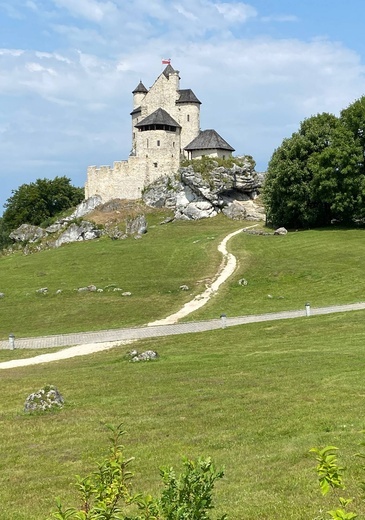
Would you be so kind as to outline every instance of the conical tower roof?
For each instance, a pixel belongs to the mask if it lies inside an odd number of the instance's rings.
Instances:
[[[142,82],[141,80],[135,89],[134,89],[132,93],[134,94],[139,93],[148,93],[148,91],[147,89]]]

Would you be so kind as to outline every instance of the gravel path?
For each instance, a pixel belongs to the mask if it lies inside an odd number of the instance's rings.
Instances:
[[[50,336],[34,338],[21,338],[15,341],[16,348],[24,348],[28,349],[58,347],[74,345],[74,347],[68,348],[59,352],[42,355],[26,359],[9,361],[0,363],[0,369],[5,369],[59,360],[92,353],[111,348],[118,345],[129,343],[135,340],[199,332],[252,323],[287,319],[300,318],[311,319],[306,317],[306,310],[297,310],[236,317],[220,319],[176,324],[151,326],[90,332]],[[365,310],[365,302],[352,304],[315,308],[311,308],[311,316],[315,316],[333,313],[339,313],[360,310]],[[8,342],[1,341],[0,348],[8,348]]]
[[[212,284],[202,293],[186,304],[177,312],[164,319],[150,323],[146,326],[140,327],[108,330],[104,330],[95,332],[77,333],[31,338],[23,338],[15,339],[15,349],[34,349],[60,347],[70,347],[57,352],[41,355],[25,359],[8,361],[0,363],[0,369],[6,369],[61,360],[77,356],[81,356],[108,349],[137,340],[149,338],[200,332],[250,323],[306,317],[306,309],[291,311],[287,311],[229,318],[223,318],[197,322],[181,323],[175,322],[206,304],[219,287],[228,277],[232,275],[236,267],[236,258],[231,254],[227,252],[227,242],[234,236],[242,231],[241,229],[230,234],[219,244],[218,249],[223,255],[223,265]],[[365,302],[352,304],[317,308],[311,308],[310,314],[314,316],[332,313],[365,310]],[[0,341],[0,350],[9,348],[9,341]]]

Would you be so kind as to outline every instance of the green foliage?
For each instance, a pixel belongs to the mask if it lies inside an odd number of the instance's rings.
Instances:
[[[323,449],[313,448],[309,452],[315,453],[318,464],[316,470],[318,475],[320,488],[323,495],[325,495],[331,490],[344,488],[342,475],[344,468],[337,465],[337,458],[334,452],[338,450],[338,448],[331,446],[327,446]]]
[[[339,489],[344,489],[343,476],[344,467],[339,466],[335,452],[338,448],[331,446],[327,446],[323,449],[313,448],[309,451],[316,454],[316,459],[318,463],[316,469],[318,475],[320,488],[323,495],[326,495],[331,489],[334,493]],[[335,520],[353,520],[357,518],[357,514],[346,511],[346,507],[352,502],[352,499],[338,497],[341,508],[328,511],[328,514]]]
[[[328,113],[319,114],[303,121],[298,131],[289,138],[284,140],[281,146],[274,152],[269,164],[265,181],[263,197],[267,212],[268,222],[274,225],[284,225],[288,227],[308,227],[328,225],[333,219],[348,223],[364,218],[365,186],[364,154],[365,146],[365,96],[343,111],[340,118]]]
[[[72,508],[64,508],[60,499],[56,499],[57,510],[51,517],[56,520],[210,520],[207,511],[213,509],[212,496],[215,481],[223,477],[223,471],[216,471],[210,459],[184,460],[185,471],[177,478],[173,468],[161,470],[162,479],[165,486],[160,499],[153,498],[150,494],[143,498],[141,494],[131,494],[131,487],[132,474],[128,468],[133,459],[124,457],[124,446],[120,444],[121,439],[124,434],[121,424],[116,427],[107,423],[107,427],[111,433],[110,439],[111,444],[109,455],[98,466],[98,470],[85,478],[77,477],[77,486],[81,499],[82,505],[80,509]],[[131,505],[137,505],[140,514],[127,513]],[[219,520],[224,520],[228,517],[224,514]]]
[[[161,469],[161,475],[165,488],[162,493],[161,498],[158,502],[159,518],[166,520],[209,520],[208,511],[214,508],[212,501],[212,493],[215,482],[223,477],[224,471],[216,471],[210,458],[206,459],[200,458],[196,461],[185,459],[183,463],[185,470],[178,478],[172,468]],[[224,515],[219,518],[223,520],[228,517]]]
[[[4,248],[12,243],[12,241],[9,237],[10,232],[12,231],[4,222],[3,218],[1,216],[0,219],[0,250]]]
[[[125,518],[129,518],[124,515],[126,507],[136,502],[137,496],[132,495],[130,489],[132,474],[127,468],[133,459],[125,459],[124,454],[124,447],[120,443],[122,437],[125,433],[120,425],[116,427],[108,424],[106,426],[111,433],[110,440],[111,444],[109,456],[99,463],[97,471],[93,473],[85,478],[77,477],[77,488],[79,492],[82,504],[81,509],[69,508],[65,509],[59,499],[56,500],[57,510],[52,516],[55,520],[102,520],[107,519],[114,520]]]
[[[242,167],[248,160],[251,164],[252,168],[256,167],[255,166],[255,162],[252,156],[247,155],[242,157],[233,157],[233,156],[225,158],[203,156],[198,159],[193,159],[191,160],[185,159],[181,162],[181,166],[184,167],[192,166],[195,171],[204,175],[210,173],[214,168],[219,167],[232,168],[234,164]]]
[[[17,190],[13,190],[12,195],[7,201],[4,206],[6,208],[3,215],[3,223],[6,228],[12,230],[25,223],[36,225],[46,222],[51,218],[63,211],[78,204],[84,197],[83,189],[72,186],[68,177],[57,177],[52,180],[46,179],[38,179],[33,183],[21,185]]]

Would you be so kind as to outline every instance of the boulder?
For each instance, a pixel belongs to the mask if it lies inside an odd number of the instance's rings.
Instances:
[[[75,210],[68,218],[69,221],[72,220],[83,217],[85,215],[90,213],[102,203],[102,199],[99,195],[95,195],[83,201],[77,206]]]
[[[274,235],[286,235],[288,232],[285,227],[281,227],[279,228],[274,231]]]
[[[152,350],[148,350],[144,352],[139,354],[135,351],[132,351],[134,355],[134,356],[130,357],[132,362],[145,361],[155,360],[159,357],[157,353],[158,352],[156,352]]]
[[[214,206],[208,201],[201,200],[201,201],[192,202],[184,206],[179,206],[175,214],[175,219],[180,220],[198,220],[204,218],[208,218],[216,216],[217,212]]]
[[[239,201],[234,201],[227,206],[223,208],[222,212],[229,218],[235,220],[245,220],[247,215],[247,213],[244,205]]]
[[[26,400],[24,406],[24,412],[40,412],[49,411],[53,409],[57,409],[61,408],[64,404],[64,399],[56,387],[52,385],[46,385],[45,387],[29,395]]]
[[[90,222],[86,221],[82,221],[80,224],[72,223],[60,236],[55,242],[55,247],[60,247],[62,244],[75,242],[78,241],[91,240],[102,236],[103,232]]]
[[[53,224],[49,226],[46,228],[46,232],[50,234],[55,233],[56,233],[66,226],[66,223],[64,222],[58,221]]]
[[[87,286],[85,287],[81,287],[76,290],[79,292],[96,292],[98,291],[96,286],[92,284],[92,285]]]
[[[0,293],[0,299],[4,298],[5,296],[5,294],[1,292]]]
[[[147,222],[144,215],[140,215],[135,218],[127,220],[126,227],[126,234],[129,235],[136,235],[140,236],[146,233],[147,233]]]
[[[47,236],[47,231],[37,226],[32,225],[28,224],[22,224],[20,227],[10,233],[9,237],[13,240],[17,242],[30,242],[32,243],[37,241],[46,236]]]

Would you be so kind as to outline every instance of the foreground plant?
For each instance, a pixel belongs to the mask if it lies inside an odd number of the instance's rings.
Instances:
[[[105,425],[111,433],[109,439],[111,443],[108,457],[98,464],[98,470],[85,478],[77,477],[77,486],[81,499],[81,508],[64,508],[60,500],[56,499],[57,511],[52,514],[52,518],[58,520],[211,520],[208,511],[213,509],[212,493],[216,480],[221,479],[224,474],[222,470],[216,471],[210,458],[206,459],[200,458],[196,461],[185,459],[183,463],[184,471],[177,477],[173,468],[161,469],[160,473],[165,487],[158,499],[148,494],[145,498],[140,494],[133,494],[131,490],[132,473],[128,470],[133,458],[124,458],[124,447],[121,443],[121,438],[125,433],[120,424],[116,427],[109,424]],[[216,520],[224,520],[228,517],[224,515]]]
[[[316,469],[318,475],[319,483],[321,491],[324,496],[331,490],[336,494],[339,489],[344,489],[345,487],[343,481],[343,472],[345,468],[338,465],[337,457],[335,453],[339,448],[332,446],[327,446],[323,449],[313,448],[309,452],[315,453],[317,462],[318,462]],[[340,497],[339,495],[338,500],[341,507],[327,512],[332,518],[334,520],[353,520],[357,518],[357,514],[346,511],[348,504],[352,502],[352,499]]]

